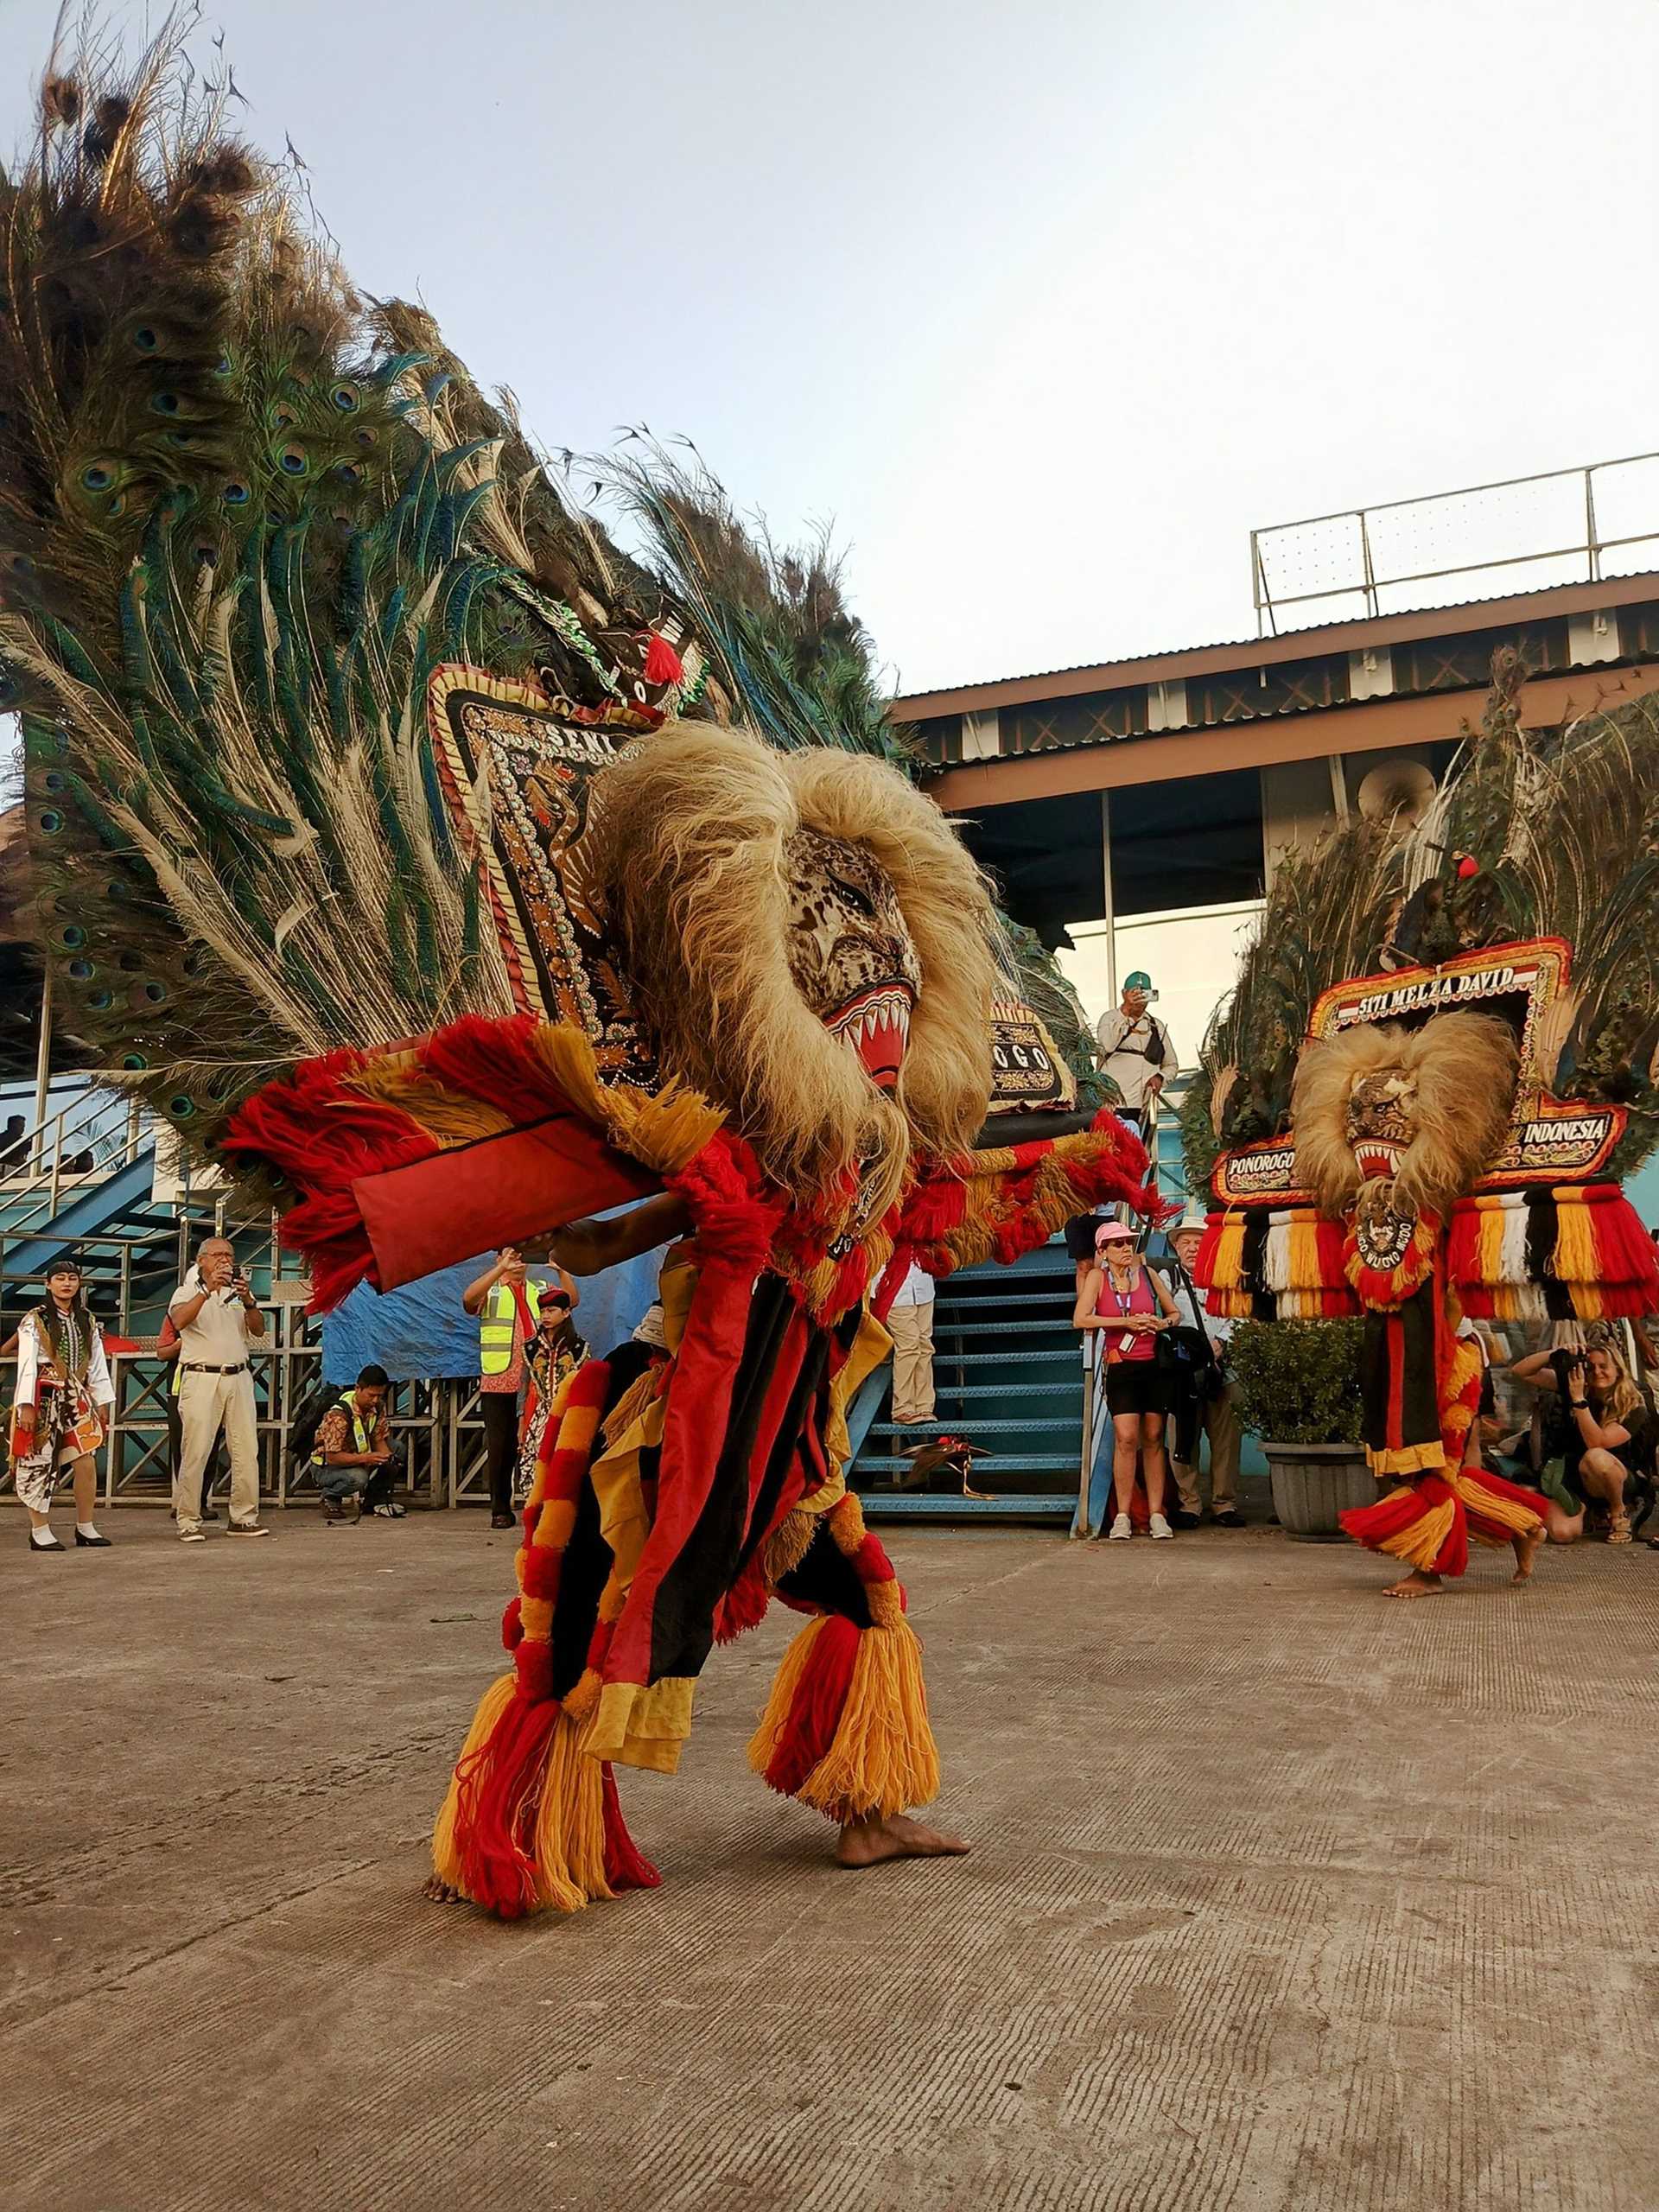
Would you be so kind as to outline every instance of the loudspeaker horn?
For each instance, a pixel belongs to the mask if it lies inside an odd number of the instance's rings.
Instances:
[[[1358,788],[1357,803],[1361,814],[1370,821],[1390,823],[1402,833],[1417,827],[1433,802],[1437,786],[1433,773],[1421,762],[1403,757],[1389,757],[1367,772]]]

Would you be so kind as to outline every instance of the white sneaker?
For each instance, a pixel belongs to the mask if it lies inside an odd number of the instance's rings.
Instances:
[[[1173,1529],[1166,1516],[1160,1513],[1155,1513],[1150,1516],[1150,1535],[1154,1540],[1170,1540],[1173,1536]]]
[[[184,1543],[204,1543],[207,1540],[204,1533],[198,1526],[181,1529],[179,1540]]]
[[[1109,1532],[1108,1541],[1128,1541],[1133,1535],[1132,1524],[1129,1516],[1125,1513],[1120,1513],[1115,1517]]]

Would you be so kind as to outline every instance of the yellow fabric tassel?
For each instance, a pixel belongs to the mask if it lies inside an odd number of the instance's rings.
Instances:
[[[461,1868],[454,1839],[459,1788],[455,1772],[452,1770],[449,1784],[433,1830],[432,1852],[434,1872],[450,1888],[461,1889]],[[511,1669],[491,1685],[478,1706],[456,1765],[477,1751],[487,1738],[515,1694],[516,1676]]]
[[[1504,1220],[1503,1211],[1484,1198],[1478,1201],[1476,1241],[1476,1261],[1477,1280],[1484,1286],[1495,1287],[1503,1282],[1503,1254]]]
[[[1340,1282],[1328,1285],[1322,1281],[1319,1267],[1317,1217],[1303,1208],[1291,1212],[1287,1271],[1288,1287],[1298,1293],[1317,1292],[1327,1288],[1340,1288]]]
[[[831,1748],[803,1783],[798,1797],[840,1821],[888,1815],[931,1802],[939,1787],[938,1757],[928,1716],[919,1641],[906,1619],[894,1625],[862,1630],[851,1681]]]
[[[537,1867],[538,1901],[544,1907],[567,1913],[582,1909],[588,1902],[613,1897],[605,1878],[602,1768],[597,1760],[586,1755],[586,1743],[592,1722],[578,1724],[563,1712],[554,1729],[543,1778],[531,1847]]]
[[[1395,1474],[1408,1474],[1440,1468],[1444,1465],[1445,1456],[1442,1442],[1435,1440],[1409,1446],[1393,1448],[1376,1448],[1366,1446],[1366,1455],[1371,1473],[1378,1477]]]
[[[1523,1534],[1540,1524],[1542,1516],[1532,1509],[1493,1492],[1459,1471],[1451,1478],[1468,1512],[1480,1515],[1517,1534]],[[1480,1530],[1471,1532],[1481,1535]]]
[[[1218,1290],[1236,1291],[1242,1287],[1245,1223],[1243,1216],[1230,1214],[1224,1220],[1217,1243],[1212,1268],[1212,1286]]]
[[[801,1563],[821,1524],[820,1516],[798,1506],[792,1509],[766,1541],[764,1556],[764,1572],[768,1586],[774,1588],[779,1580]]]
[[[1556,1190],[1558,1235],[1550,1269],[1560,1281],[1571,1285],[1596,1284],[1600,1275],[1599,1252],[1589,1207],[1580,1192],[1570,1187]]]
[[[1452,1526],[1456,1510],[1455,1501],[1449,1499],[1433,1508],[1419,1521],[1382,1542],[1379,1548],[1424,1572],[1430,1571]]]

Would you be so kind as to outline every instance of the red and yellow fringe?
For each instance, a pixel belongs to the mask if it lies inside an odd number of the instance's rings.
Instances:
[[[503,1641],[514,1657],[513,1669],[490,1686],[477,1710],[433,1832],[434,1871],[446,1885],[505,1918],[546,1909],[570,1911],[627,1887],[654,1886],[659,1878],[631,1843],[607,1765],[589,1751],[597,1715],[563,1707],[553,1694],[550,1636],[563,1554],[574,1528],[576,1499],[590,1457],[610,1371],[604,1362],[590,1361],[568,1377],[555,1402],[515,1562],[519,1591],[503,1617]]]
[[[785,1653],[748,1753],[751,1766],[780,1793],[798,1798],[840,1824],[893,1815],[931,1801],[940,1783],[938,1753],[929,1719],[919,1641],[905,1616],[903,1594],[880,1542],[865,1529],[857,1498],[849,1495],[828,1516],[829,1534],[861,1577],[873,1624],[863,1630],[844,1616],[821,1614],[804,1626]]]

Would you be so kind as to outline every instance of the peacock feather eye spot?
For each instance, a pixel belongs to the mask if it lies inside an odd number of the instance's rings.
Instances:
[[[67,949],[77,950],[84,946],[87,941],[86,930],[77,925],[69,925],[60,931],[60,941]]]
[[[234,362],[229,353],[223,353],[216,363],[212,372],[215,377],[222,379],[230,378],[234,372]]]
[[[111,488],[115,480],[115,468],[109,463],[100,460],[89,463],[82,471],[80,480],[83,488],[95,493],[100,493]]]
[[[87,994],[86,1003],[89,1009],[100,1012],[107,1010],[112,1006],[112,995],[105,989]]]
[[[37,817],[37,825],[41,833],[48,836],[54,836],[60,833],[63,828],[64,817],[57,810],[48,809],[42,810]]]
[[[170,1117],[175,1120],[188,1119],[196,1112],[195,1103],[188,1095],[179,1094],[169,1099],[167,1110]]]
[[[61,773],[56,771],[48,771],[42,779],[45,789],[53,793],[61,792],[65,788],[65,780]]]
[[[242,506],[248,504],[251,497],[251,486],[242,480],[233,478],[227,480],[221,489],[221,498],[226,505]]]
[[[277,456],[277,464],[283,473],[291,477],[302,477],[309,472],[309,454],[305,447],[297,443],[291,443],[283,448]]]
[[[127,499],[125,493],[118,493],[110,501],[105,511],[108,518],[113,519],[118,518],[124,514],[127,505]]]
[[[338,463],[332,473],[336,480],[342,485],[350,487],[357,486],[361,480],[362,472],[356,465],[349,462]]]
[[[296,419],[295,410],[285,404],[278,403],[271,410],[271,423],[274,429],[282,432],[292,428]]]
[[[124,1071],[138,1072],[147,1070],[149,1065],[145,1056],[136,1052],[124,1054],[120,1064]]]
[[[23,552],[13,552],[5,556],[4,565],[9,572],[20,576],[28,576],[34,573],[36,565],[31,556]]]
[[[158,349],[160,343],[159,333],[153,326],[141,325],[136,328],[133,334],[133,343],[141,353],[152,353]]]
[[[355,442],[363,451],[372,451],[378,443],[378,433],[372,426],[363,425],[358,428],[353,435]]]
[[[166,1001],[168,995],[165,986],[154,980],[145,982],[142,987],[142,996],[151,1004],[161,1004]]]
[[[87,958],[78,958],[70,962],[67,966],[67,972],[73,980],[79,982],[90,980],[96,973],[95,964]]]
[[[361,397],[357,386],[352,383],[342,381],[333,387],[330,396],[333,404],[337,410],[346,414],[356,413],[361,404]]]
[[[166,416],[176,416],[181,410],[181,402],[177,393],[169,390],[162,390],[154,394],[150,401],[151,410]]]

